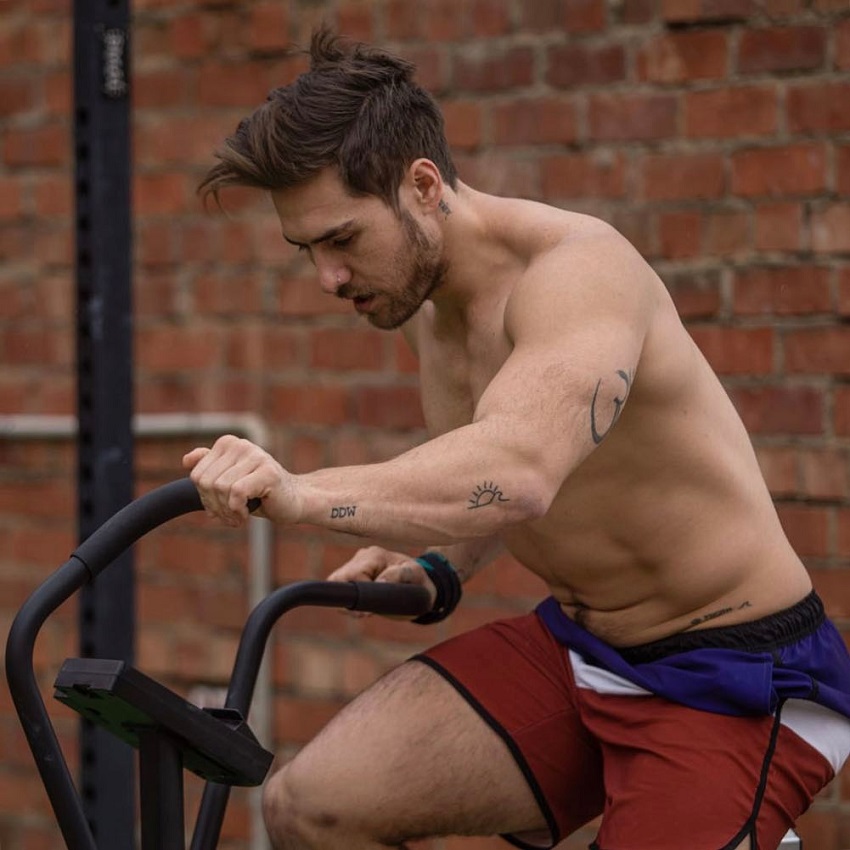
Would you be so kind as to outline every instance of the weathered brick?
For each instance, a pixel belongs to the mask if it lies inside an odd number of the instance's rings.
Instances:
[[[171,108],[183,105],[189,101],[191,91],[194,98],[193,76],[184,71],[167,68],[153,68],[149,70],[141,69],[134,71],[133,88],[134,109],[138,110]]]
[[[842,316],[850,316],[850,267],[845,267],[838,270],[838,283],[837,306],[838,314]]]
[[[656,220],[657,234],[660,256],[669,259],[682,259],[699,255],[702,249],[703,227],[703,217],[701,212],[690,210],[685,210],[658,214]]]
[[[472,0],[470,12],[472,30],[478,38],[506,35],[512,30],[512,10],[509,0]]]
[[[751,250],[753,243],[753,225],[751,212],[744,209],[718,209],[709,211],[706,217],[705,238],[705,254],[729,258],[734,256],[747,254]]]
[[[418,388],[399,386],[394,387],[368,386],[358,389],[355,394],[355,420],[363,426],[393,428],[418,428],[424,426],[424,422]]]
[[[531,48],[522,46],[497,48],[474,43],[460,50],[454,61],[454,82],[458,89],[473,91],[496,91],[531,85],[534,77],[534,56]]]
[[[626,164],[623,154],[602,150],[589,154],[569,154],[547,157],[541,162],[541,174],[544,197],[549,199],[568,198],[603,197],[609,198],[624,197],[626,193]]]
[[[349,0],[340,4],[337,11],[337,23],[338,31],[355,40],[372,43],[376,41],[376,12],[370,0]]]
[[[222,350],[222,336],[196,324],[189,328],[180,326],[157,326],[138,329],[136,336],[136,354],[141,367],[152,372],[185,371],[195,371],[212,369],[219,363]]]
[[[777,196],[815,194],[826,189],[828,157],[824,145],[813,143],[793,145],[775,148],[753,148],[740,151],[732,155],[732,192],[746,197],[757,196]]]
[[[685,96],[685,131],[688,136],[694,138],[722,138],[773,135],[778,127],[778,94],[772,86],[748,86],[739,88],[692,92]]]
[[[804,498],[822,501],[837,501],[846,499],[850,490],[850,466],[847,453],[837,449],[829,449],[817,450],[812,449],[800,451],[801,494]]]
[[[812,247],[817,251],[828,253],[845,253],[850,252],[850,202],[844,201],[829,204],[814,211],[811,218]]]
[[[558,0],[537,0],[533,3],[521,3],[517,9],[519,26],[521,30],[540,33],[560,28],[560,4]]]
[[[758,328],[752,329],[717,327],[692,327],[690,331],[693,338],[713,367],[720,374],[728,375],[737,374],[762,375],[770,373],[774,366],[774,345],[775,333],[772,328]]]
[[[850,376],[850,327],[829,326],[820,328],[810,328],[786,332],[783,336],[785,367],[789,373],[817,374],[824,373],[846,376]]]
[[[201,66],[198,79],[197,98],[199,104],[203,106],[220,107],[239,107],[248,111],[261,103],[267,95],[266,82],[262,67],[254,62],[232,63],[228,64],[209,62]]]
[[[467,34],[465,10],[465,4],[458,3],[453,0],[430,0],[430,2],[422,4],[424,35],[428,40],[440,42],[445,41],[458,41],[463,39]]]
[[[272,387],[269,391],[269,409],[272,416],[281,421],[286,421],[294,425],[302,424],[339,426],[348,421],[350,413],[350,394],[348,388],[342,385],[295,384]]]
[[[23,207],[23,195],[22,182],[19,178],[4,176],[0,175],[0,219],[16,219],[21,215]]]
[[[835,388],[834,407],[834,423],[836,433],[842,436],[850,436],[850,386],[842,386]]]
[[[677,310],[683,319],[703,319],[717,317],[722,305],[720,272],[715,269],[695,270],[663,275],[664,281],[672,297]]]
[[[137,173],[133,182],[133,206],[135,214],[140,216],[153,215],[167,215],[185,212],[187,207],[187,188],[185,175],[178,172]]]
[[[850,129],[850,109],[846,108],[850,100],[850,83],[844,82],[797,85],[788,89],[787,102],[788,127],[792,132],[799,133],[839,132]]]
[[[743,74],[767,72],[796,71],[822,68],[825,62],[827,38],[826,28],[813,26],[783,26],[746,30],[742,33],[738,56],[738,71]]]
[[[804,235],[804,217],[802,204],[787,202],[764,202],[755,205],[755,248],[761,251],[796,251],[803,247]]]
[[[618,13],[619,21],[623,24],[627,25],[646,24],[652,21],[656,13],[654,0],[624,0],[619,6]]]
[[[846,18],[835,25],[835,67],[839,70],[846,70],[850,69],[850,18]]]
[[[567,33],[590,33],[604,30],[607,25],[608,3],[604,0],[571,0],[563,5],[563,27]]]
[[[672,154],[647,154],[640,162],[641,185],[640,197],[650,200],[678,200],[694,198],[719,198],[725,193],[726,181],[723,156],[714,153]]]
[[[388,0],[385,12],[385,24],[388,36],[393,39],[409,40],[419,36],[419,17],[421,10],[421,4],[410,3],[406,0]]]
[[[829,541],[829,509],[811,506],[791,504],[779,504],[777,507],[780,520],[792,546],[801,557],[825,557],[830,554]]]
[[[735,312],[744,315],[803,315],[811,313],[828,313],[831,307],[830,271],[826,266],[799,266],[769,267],[753,267],[735,272],[734,280],[734,294],[733,303]]]
[[[603,141],[648,140],[666,138],[676,135],[678,112],[678,101],[674,96],[665,94],[635,94],[601,93],[591,95],[589,101],[589,130],[592,139]]]
[[[494,106],[491,113],[493,140],[498,145],[544,144],[551,143],[568,143],[575,140],[577,132],[576,106],[572,100],[567,98],[542,98],[538,99],[522,98]]]
[[[722,31],[710,30],[666,33],[650,38],[640,49],[637,59],[638,78],[653,83],[677,84],[693,80],[718,79],[726,76],[728,65],[728,34]]]
[[[750,434],[767,435],[817,435],[823,433],[825,420],[823,394],[819,389],[805,386],[766,386],[762,387],[739,387],[730,389],[730,395]]]
[[[557,87],[566,88],[588,85],[602,85],[624,80],[626,76],[626,58],[624,46],[616,44],[588,45],[579,43],[575,44],[555,45],[549,48],[546,54],[546,79],[549,84]]]
[[[756,451],[757,457],[762,474],[773,498],[788,497],[795,497],[798,493],[797,451],[791,448],[768,446],[757,446]]]
[[[170,21],[168,35],[172,52],[181,59],[201,59],[212,46],[209,18],[197,13],[188,13],[179,15]]]
[[[750,17],[757,5],[755,0],[662,0],[661,10],[662,18],[667,22],[677,24],[743,21]]]
[[[836,188],[839,193],[845,195],[850,195],[850,145],[838,145],[836,151]]]
[[[6,165],[10,167],[56,166],[66,164],[70,158],[70,131],[63,125],[56,123],[49,123],[30,129],[9,129],[5,134],[5,142],[3,156]]]
[[[353,329],[328,328],[314,330],[310,336],[311,350],[311,366],[315,368],[345,370],[361,370],[376,371],[381,369],[383,364],[383,337],[376,331],[369,329]]]
[[[850,556],[850,508],[846,508],[838,512],[838,549],[837,554],[842,557],[846,557]]]
[[[447,139],[452,147],[464,149],[474,149],[479,147],[482,142],[483,118],[481,105],[473,101],[463,101],[455,100],[441,103],[441,107],[445,123]]]

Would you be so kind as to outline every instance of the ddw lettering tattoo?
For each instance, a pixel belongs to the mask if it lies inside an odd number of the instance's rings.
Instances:
[[[750,601],[746,601],[735,607],[726,607],[691,620],[688,627],[695,627],[733,612],[733,611],[740,610],[751,607]]]
[[[468,509],[475,509],[488,506],[497,502],[506,502],[511,500],[506,498],[500,488],[492,482],[485,482],[482,484],[477,485],[470,498]]]
[[[599,408],[603,406],[604,400],[600,400],[599,396],[603,378],[598,380],[593,396],[590,413],[591,421],[591,434],[594,444],[599,445],[607,435],[619,419],[624,405],[628,397],[634,378],[634,369],[626,371],[618,369],[616,373],[623,386],[613,400],[614,411],[606,425],[600,426],[599,419],[601,415]]]
[[[336,519],[354,517],[357,505],[353,506],[346,506],[332,507],[330,515],[331,519]]]
[[[439,208],[442,213],[447,217],[452,214],[452,210],[448,203],[444,199],[440,199],[438,203]]]

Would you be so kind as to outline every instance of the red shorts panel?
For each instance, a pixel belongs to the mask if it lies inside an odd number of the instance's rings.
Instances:
[[[604,850],[716,850],[735,847],[749,834],[755,850],[772,850],[833,774],[827,760],[774,717],[733,717],[697,710],[651,695],[611,695],[576,686],[567,651],[553,637],[536,614],[492,623],[434,647],[419,658],[444,675],[506,742],[534,792],[551,834],[540,842],[527,836],[504,836],[519,847],[550,847],[598,815],[604,815],[595,847]]]

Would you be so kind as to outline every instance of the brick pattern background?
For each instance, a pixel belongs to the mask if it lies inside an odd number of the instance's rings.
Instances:
[[[203,214],[193,190],[218,141],[273,87],[291,80],[304,61],[285,52],[324,18],[349,35],[386,44],[418,63],[420,79],[442,102],[463,180],[489,192],[524,196],[602,216],[622,230],[663,276],[696,340],[722,377],[751,433],[784,525],[840,627],[850,631],[850,97],[850,4],[843,0],[135,0],[133,29],[136,403],[139,412],[248,411],[263,418],[270,435],[268,448],[294,471],[384,459],[423,439],[414,361],[396,336],[374,332],[317,292],[304,263],[282,241],[266,198],[235,190],[226,199],[230,218]],[[0,0],[0,413],[47,415],[74,412],[70,0]],[[273,653],[275,742],[289,752],[301,744],[354,693],[422,644],[504,613],[526,610],[543,593],[540,584],[506,558],[473,582],[456,617],[427,633],[410,625],[310,611],[296,612],[275,635]],[[245,535],[214,527],[195,515],[151,535],[139,549],[139,665],[181,691],[224,683],[247,603]],[[74,548],[74,446],[60,439],[0,441],[0,629],[4,634],[21,599]],[[60,844],[4,688],[0,690],[0,846],[5,850],[43,850]],[[275,537],[275,582],[322,576],[354,550],[348,540],[297,527]],[[850,783],[845,772],[827,788],[799,825],[809,850],[850,847]],[[179,456],[201,438],[138,441],[139,490],[180,476]],[[76,653],[71,605],[46,627],[36,658],[47,695],[60,659]],[[244,847],[249,818],[244,797],[236,796],[226,825],[227,848]],[[496,839],[435,841],[434,848],[496,848]],[[59,730],[73,753],[75,722],[58,707]],[[592,829],[562,845],[585,848]]]

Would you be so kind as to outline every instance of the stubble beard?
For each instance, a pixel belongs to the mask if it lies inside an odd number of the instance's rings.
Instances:
[[[437,243],[431,240],[407,210],[401,210],[399,217],[405,234],[405,244],[390,267],[398,270],[400,278],[407,267],[406,284],[398,294],[391,296],[387,310],[368,315],[368,319],[373,326],[383,330],[395,330],[404,324],[416,314],[421,306],[442,283],[449,268]]]

